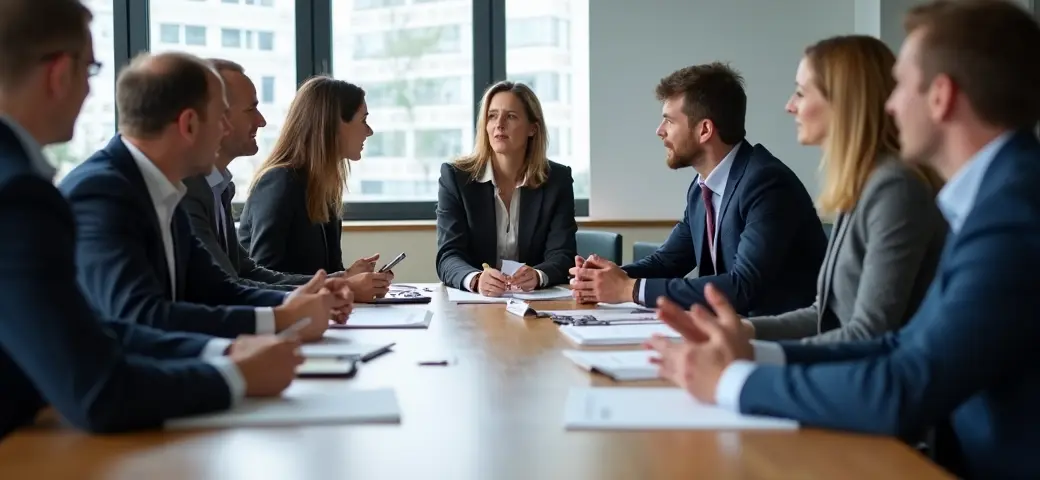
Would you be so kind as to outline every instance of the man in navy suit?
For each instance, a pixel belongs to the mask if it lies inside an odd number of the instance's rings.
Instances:
[[[300,332],[305,341],[319,339],[327,328],[332,298],[338,298],[337,308],[350,306],[349,288],[327,284],[324,272],[320,272],[307,284],[290,293],[239,285],[217,265],[199,239],[192,235],[189,217],[179,204],[185,193],[184,178],[212,170],[221,139],[225,134],[227,105],[221,78],[206,61],[181,52],[139,57],[120,73],[117,83],[117,105],[121,134],[115,136],[108,145],[70,172],[59,187],[69,200],[79,228],[77,256],[80,285],[102,315],[168,330],[187,331],[229,337],[247,333],[271,333],[285,330],[301,319],[313,320]],[[340,299],[327,290],[345,292]]]
[[[74,259],[75,225],[67,203],[51,183],[54,172],[39,146],[70,141],[75,121],[89,90],[88,78],[98,72],[88,26],[92,14],[77,0],[6,0],[0,3],[0,96],[0,231],[0,335],[0,439],[19,427],[30,424],[48,404],[73,426],[96,433],[158,427],[169,418],[226,409],[243,396],[277,396],[289,385],[302,358],[296,352],[299,340],[268,337],[243,337],[234,342],[201,335],[173,334],[121,322],[104,322],[97,318],[78,288]]]
[[[753,145],[745,139],[746,96],[741,76],[724,64],[716,63],[683,68],[662,79],[655,94],[663,104],[663,120],[657,131],[668,151],[667,164],[672,169],[691,167],[698,173],[688,190],[686,211],[663,245],[651,256],[622,267],[597,257],[586,260],[579,257],[572,271],[575,298],[583,302],[637,302],[645,304],[663,295],[685,307],[703,302],[703,286],[712,282],[729,295],[738,311],[746,315],[771,315],[807,306],[815,300],[817,276],[826,250],[826,237],[810,196],[797,176],[762,145]],[[697,266],[698,278],[683,278]]]
[[[1032,131],[1040,114],[1040,25],[1023,9],[1001,0],[938,1],[911,9],[906,22],[908,33],[894,70],[897,85],[886,105],[900,127],[902,155],[909,161],[929,163],[949,181],[937,198],[951,228],[936,277],[918,312],[901,331],[874,340],[826,346],[749,342],[737,315],[719,290],[707,289],[713,313],[699,306],[687,314],[663,299],[661,316],[688,340],[676,345],[660,337],[649,344],[660,353],[661,374],[689,390],[696,398],[745,413],[793,418],[807,425],[917,439],[927,427],[938,426],[939,440],[953,440],[949,445],[936,444],[939,462],[959,475],[978,478],[1040,478],[1040,463],[1034,457],[1040,448],[1040,370],[1034,356],[1040,340],[1040,297],[1036,293],[1036,276],[1040,266],[1040,144]]]

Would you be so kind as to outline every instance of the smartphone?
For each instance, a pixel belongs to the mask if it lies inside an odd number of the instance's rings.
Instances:
[[[383,273],[390,270],[406,258],[406,254],[402,252],[396,257],[388,263],[386,264],[378,270],[378,273]]]
[[[297,367],[296,373],[298,377],[305,378],[352,378],[357,372],[357,360],[353,358],[309,358],[302,364]]]

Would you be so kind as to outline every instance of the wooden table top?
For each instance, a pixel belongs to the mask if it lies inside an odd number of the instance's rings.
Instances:
[[[451,305],[443,292],[435,294],[432,325],[426,330],[354,330],[361,341],[397,341],[395,351],[362,365],[355,379],[296,380],[292,390],[395,387],[401,409],[401,424],[251,428],[181,432],[149,432],[95,437],[53,424],[23,429],[0,443],[0,478],[7,479],[290,479],[528,479],[760,478],[764,479],[951,478],[917,452],[894,439],[804,429],[797,431],[655,431],[636,432],[566,431],[563,426],[563,404],[570,386],[617,385],[609,379],[582,371],[559,353],[572,347],[547,319],[523,319],[506,313],[503,305]],[[418,361],[451,359],[451,366],[417,366]],[[538,304],[557,309],[581,308],[568,301]],[[631,385],[665,385],[637,381]]]

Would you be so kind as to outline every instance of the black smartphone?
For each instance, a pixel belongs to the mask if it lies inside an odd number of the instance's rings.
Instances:
[[[354,358],[309,358],[302,364],[297,367],[296,376],[303,378],[352,378],[357,372],[358,367],[357,365],[358,359]]]
[[[388,263],[386,264],[378,270],[378,273],[383,273],[390,270],[406,258],[406,254],[402,252],[396,257]]]

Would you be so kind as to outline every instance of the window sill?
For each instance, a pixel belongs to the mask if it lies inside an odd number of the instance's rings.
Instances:
[[[408,220],[406,221],[348,221],[342,223],[342,231],[347,232],[369,232],[432,231],[436,230],[436,220]],[[580,216],[577,220],[578,228],[589,228],[593,229],[604,228],[672,228],[678,220],[598,220]]]

